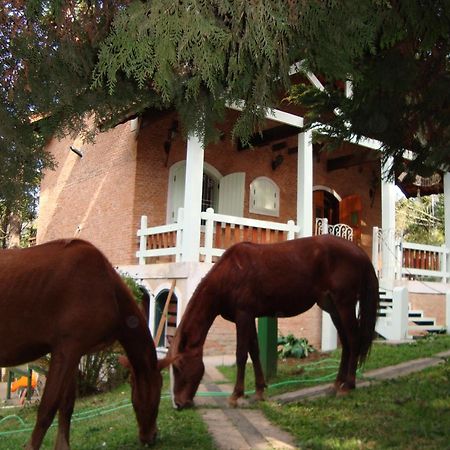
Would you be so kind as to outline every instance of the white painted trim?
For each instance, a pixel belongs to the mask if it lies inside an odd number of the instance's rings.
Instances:
[[[325,191],[333,195],[339,202],[342,201],[342,197],[333,189],[323,185],[315,185],[312,190],[315,191]]]
[[[285,124],[300,128],[303,127],[304,123],[303,117],[286,112],[273,108],[269,108],[265,115],[265,118],[271,120]],[[227,103],[227,107],[234,110],[238,111],[242,111],[245,107],[245,102],[240,100],[239,102]]]
[[[205,173],[217,180],[219,182],[223,176],[219,171],[218,169],[217,169],[212,165],[205,161],[204,162],[204,173]]]

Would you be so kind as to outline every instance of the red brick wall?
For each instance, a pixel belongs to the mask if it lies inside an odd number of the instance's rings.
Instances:
[[[58,166],[55,171],[48,171],[41,184],[37,241],[39,243],[58,238],[79,237],[93,242],[116,264],[134,263],[135,241],[136,227],[132,220],[134,199],[136,156],[135,132],[131,132],[128,124],[123,124],[97,137],[95,144],[83,144],[80,139],[67,138],[60,140],[53,139],[47,147],[53,155]],[[84,151],[81,159],[68,149],[71,144]]]
[[[436,325],[445,326],[446,322],[445,313],[445,295],[441,294],[435,294],[415,293],[409,292],[409,300],[411,309],[416,310],[422,310],[425,317],[432,318],[436,319]]]

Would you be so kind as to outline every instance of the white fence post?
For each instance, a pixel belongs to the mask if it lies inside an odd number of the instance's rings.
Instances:
[[[212,261],[213,237],[214,227],[214,220],[213,216],[214,214],[214,208],[207,208],[206,212],[203,216],[206,222],[205,225],[205,239],[204,243],[205,247],[205,263],[211,263]]]
[[[182,258],[182,243],[183,239],[184,219],[184,208],[180,207],[178,210],[177,221],[178,227],[176,233],[176,245],[175,262],[180,262]]]
[[[408,335],[408,291],[406,287],[395,287],[393,291],[393,302],[391,323],[392,329],[392,334],[390,339],[395,340],[402,340],[407,339]]]
[[[395,270],[395,278],[396,280],[400,280],[402,279],[403,257],[403,243],[400,239],[399,241],[395,243],[395,260],[394,264]]]
[[[289,220],[287,223],[288,227],[287,236],[287,240],[291,240],[295,239],[296,235],[296,226],[294,221],[293,220]]]
[[[322,311],[322,322],[321,345],[321,351],[329,351],[333,350],[337,348],[337,330],[334,325],[332,321],[331,317],[326,311]],[[323,217],[321,224],[321,234],[329,234],[328,223],[328,219]]]
[[[440,269],[443,273],[442,282],[446,284],[448,277],[448,272],[447,274],[448,267],[447,263],[448,261],[449,251],[445,244],[441,245],[442,251],[440,261]]]
[[[146,264],[146,260],[144,256],[145,252],[147,249],[147,236],[146,231],[148,227],[148,219],[146,215],[142,215],[141,217],[140,226],[140,230],[138,230],[138,235],[140,235],[139,254],[139,265],[143,265]]]
[[[446,326],[447,334],[450,334],[450,291],[447,291],[446,294]]]
[[[372,263],[376,273],[378,277],[379,274],[379,228],[377,227],[373,227],[372,244]]]

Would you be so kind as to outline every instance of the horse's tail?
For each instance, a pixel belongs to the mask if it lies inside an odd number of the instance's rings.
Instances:
[[[379,288],[378,279],[372,264],[368,261],[366,272],[366,276],[360,288],[359,305],[359,321],[360,339],[359,360],[359,364],[363,364],[369,353],[375,333],[375,328],[377,317],[377,313],[379,305]]]

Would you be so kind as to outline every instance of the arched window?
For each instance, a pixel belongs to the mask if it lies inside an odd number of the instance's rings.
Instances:
[[[168,200],[167,205],[167,223],[172,223],[177,221],[178,209],[184,205],[184,200],[186,172],[186,161],[179,161],[170,168],[169,175]],[[204,167],[202,193],[202,211],[204,211],[209,207],[213,207],[217,212],[219,199],[219,180],[223,177],[214,167],[205,162]]]
[[[259,214],[274,216],[279,216],[280,192],[279,187],[270,178],[264,177],[255,178],[250,185],[250,191],[249,212]]]

